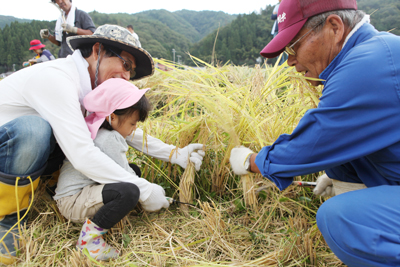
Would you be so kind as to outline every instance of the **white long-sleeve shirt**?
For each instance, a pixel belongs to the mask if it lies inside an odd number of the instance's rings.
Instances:
[[[151,192],[151,186],[148,181],[133,175],[125,170],[97,148],[94,144],[87,126],[84,120],[82,101],[85,95],[92,90],[88,69],[88,63],[82,56],[79,50],[76,50],[72,56],[35,65],[17,72],[0,81],[0,126],[21,116],[30,115],[39,116],[48,121],[52,128],[55,137],[62,150],[75,169],[81,172],[86,176],[101,184],[121,182],[128,182],[136,184],[140,190],[140,201],[145,201]],[[168,162],[172,150],[175,146],[166,144],[160,140],[149,136],[147,138],[147,145],[143,145],[143,131],[137,129],[134,137],[128,135],[127,140],[129,145],[141,151],[143,146],[145,154]]]

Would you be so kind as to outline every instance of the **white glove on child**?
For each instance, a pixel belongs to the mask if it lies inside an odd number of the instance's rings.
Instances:
[[[78,28],[66,23],[62,23],[61,26],[63,30],[64,31],[70,33],[76,34],[77,32],[77,30]]]
[[[49,30],[47,29],[42,29],[41,28],[40,33],[41,38],[46,39],[49,37]]]
[[[197,171],[199,171],[202,164],[203,156],[204,158],[205,152],[201,149],[203,149],[203,144],[189,144],[189,145],[183,148],[178,148],[178,150],[174,152],[174,153],[171,158],[171,163],[176,164],[177,164],[183,168],[186,168],[189,160],[195,165],[196,172]],[[197,150],[196,152],[194,151]]]
[[[250,154],[255,153],[251,150],[243,146],[239,146],[241,147],[236,147],[231,150],[230,161],[231,167],[233,171],[236,175],[246,175],[250,173],[246,170],[248,166],[245,166],[246,161]]]
[[[330,197],[335,196],[335,191],[333,187],[333,184],[332,179],[330,179],[325,173],[317,178],[316,185],[316,186],[313,191],[313,192],[315,195],[319,195],[325,197]]]
[[[141,205],[145,211],[150,212],[156,212],[162,209],[163,208],[168,208],[169,206],[170,205],[165,196],[165,190],[160,186],[156,184],[152,184],[152,191],[150,195],[145,201],[141,202]]]

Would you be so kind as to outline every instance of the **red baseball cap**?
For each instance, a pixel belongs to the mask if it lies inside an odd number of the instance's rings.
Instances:
[[[273,58],[280,55],[291,40],[295,37],[305,24],[308,18],[322,13],[330,11],[350,9],[357,10],[357,5],[356,0],[282,0],[279,6],[277,19],[279,32],[267,45],[260,53],[264,57],[269,58]]]
[[[31,46],[29,50],[38,49],[45,47],[45,45],[40,42],[40,40],[35,39],[31,41],[30,44]]]

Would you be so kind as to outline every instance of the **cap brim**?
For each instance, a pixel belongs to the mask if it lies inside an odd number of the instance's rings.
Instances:
[[[43,45],[39,45],[35,47],[30,47],[29,50],[31,50],[43,48],[46,46],[42,44]]]
[[[304,25],[307,20],[307,18],[295,23],[279,32],[264,48],[260,53],[263,57],[269,58],[273,58],[278,56],[283,52],[285,48],[290,42],[298,33]]]
[[[137,80],[153,75],[154,71],[154,64],[153,60],[151,56],[147,51],[140,47],[134,47],[123,42],[113,39],[106,37],[102,37],[94,35],[79,35],[75,36],[67,37],[67,42],[71,49],[74,50],[78,47],[82,45],[89,44],[93,44],[93,45],[97,42],[118,48],[129,53],[135,57],[136,65],[136,70],[135,68],[136,75],[132,80]]]

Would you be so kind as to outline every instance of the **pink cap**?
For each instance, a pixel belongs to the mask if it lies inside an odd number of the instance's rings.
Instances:
[[[356,0],[282,0],[279,6],[278,15],[277,19],[279,32],[260,53],[264,57],[269,58],[273,58],[280,55],[284,50],[285,48],[298,33],[306,22],[308,18],[316,15],[330,11],[350,9],[357,10],[357,5]]]
[[[100,85],[94,89],[84,97],[83,102],[86,110],[93,113],[86,117],[85,120],[91,134],[93,140],[96,136],[98,131],[105,118],[118,109],[122,109],[130,107],[138,102],[142,97],[150,88],[140,90],[133,84],[123,79],[117,78],[112,78],[105,81]]]

